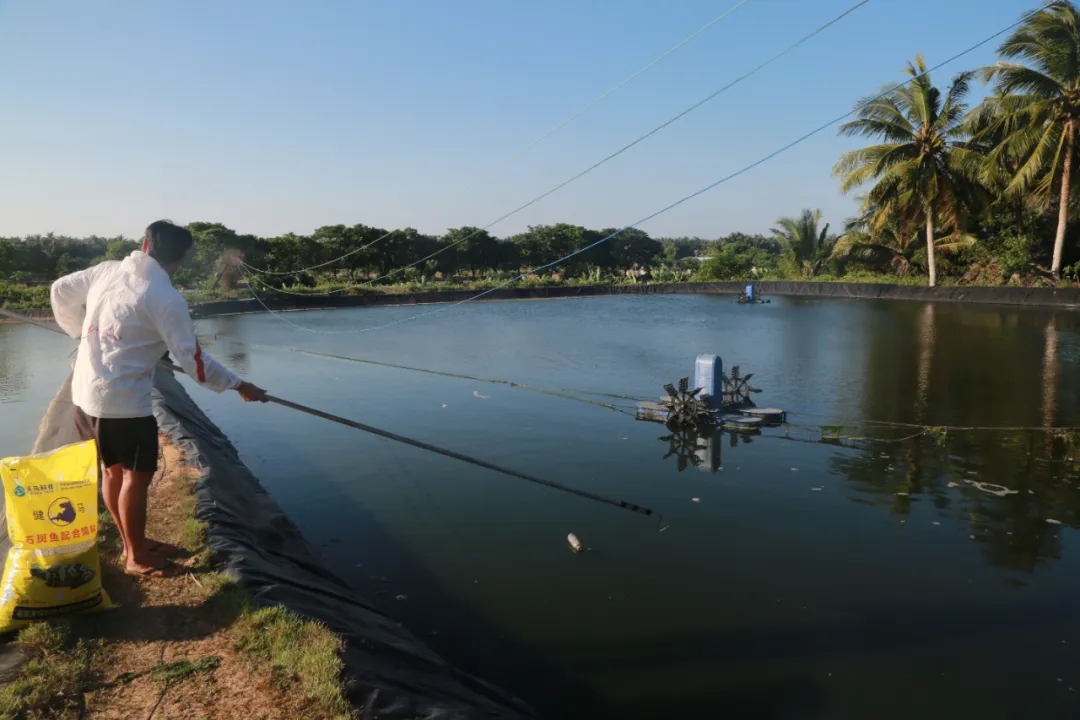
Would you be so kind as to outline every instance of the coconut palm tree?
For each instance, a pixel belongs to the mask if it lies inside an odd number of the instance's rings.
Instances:
[[[843,153],[833,172],[842,177],[841,190],[846,193],[871,184],[866,199],[881,212],[895,217],[906,231],[921,226],[925,228],[929,285],[936,286],[935,236],[938,229],[956,231],[964,226],[968,213],[983,199],[977,177],[983,165],[980,154],[968,144],[968,135],[963,121],[967,111],[965,100],[973,73],[967,72],[957,75],[944,94],[932,84],[923,56],[918,55],[903,71],[912,79],[904,84],[857,104],[857,119],[842,126],[839,134],[881,139],[883,143]]]
[[[1033,13],[1003,42],[998,51],[1005,60],[983,70],[985,80],[996,82],[997,97],[993,98],[999,118],[986,132],[999,134],[1003,139],[989,154],[989,171],[1008,165],[1008,157],[1021,159],[1005,188],[1006,195],[1015,198],[1030,196],[1046,205],[1057,195],[1059,199],[1058,218],[1051,270],[1055,277],[1060,277],[1063,246],[1067,227],[1076,141],[1080,126],[1080,14],[1072,2],[1056,1]]]
[[[817,274],[828,257],[834,240],[828,234],[829,227],[827,223],[819,229],[822,214],[821,210],[804,209],[798,218],[784,217],[776,221],[777,227],[771,229],[772,236],[781,242],[787,259],[797,271],[807,277]]]
[[[844,234],[840,236],[833,248],[832,258],[839,261],[853,260],[880,267],[891,266],[898,277],[907,277],[915,266],[926,266],[926,258],[919,253],[925,248],[918,230],[906,227],[895,213],[882,211],[864,201],[861,214],[846,221]],[[972,245],[975,239],[969,235],[949,236],[935,238],[935,253],[954,254]]]
[[[984,187],[993,199],[989,209],[991,215],[997,215],[999,209],[1011,213],[1016,219],[1016,231],[1020,236],[1025,234],[1024,219],[1028,208],[1035,210],[1039,204],[1026,193],[1008,192],[1009,187],[1026,160],[1018,155],[1014,144],[1007,143],[1005,116],[1002,109],[1003,103],[1009,103],[1000,94],[994,93],[984,99],[982,103],[971,111],[965,121],[966,128],[979,152],[985,156],[980,178]]]
[[[905,230],[896,215],[889,213],[881,214],[875,209],[866,210],[865,205],[862,214],[845,221],[845,230],[833,247],[832,255],[833,259],[844,261],[852,260],[880,267],[887,265],[892,267],[898,277],[907,277],[913,265],[913,259],[919,248],[919,237],[917,232]]]

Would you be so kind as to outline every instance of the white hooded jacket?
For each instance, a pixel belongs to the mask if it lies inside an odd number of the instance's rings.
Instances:
[[[58,279],[51,287],[51,304],[56,323],[73,338],[81,339],[72,382],[72,401],[88,415],[99,418],[132,418],[152,415],[151,391],[154,367],[167,351],[188,376],[217,392],[237,388],[241,379],[201,350],[185,299],[172,285],[170,277],[155,259],[140,251],[136,251],[122,261],[108,261]]]

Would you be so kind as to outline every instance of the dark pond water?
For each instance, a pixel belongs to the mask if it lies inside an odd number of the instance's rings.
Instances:
[[[225,317],[200,322],[208,350],[275,394],[545,477],[655,508],[663,517],[649,519],[431,455],[273,406],[244,405],[234,396],[191,390],[294,520],[341,574],[446,657],[560,718],[756,717],[798,718],[1077,717],[1080,703],[1080,432],[935,430],[890,426],[1080,426],[1080,317],[1072,313],[942,304],[774,299],[770,305],[742,306],[720,297],[629,297],[572,301],[480,303],[372,333],[337,334],[415,315],[415,307],[288,313],[307,333],[270,316]],[[704,441],[706,464],[681,470],[664,428],[606,408],[515,388],[300,354],[289,347],[559,388],[656,397],[664,384],[692,373],[694,356],[710,351],[754,374],[759,404],[791,410],[790,425],[748,439],[722,435]],[[0,454],[24,452],[67,366],[70,344],[35,329],[0,328]],[[592,551],[576,556],[565,546],[567,533],[575,532]]]

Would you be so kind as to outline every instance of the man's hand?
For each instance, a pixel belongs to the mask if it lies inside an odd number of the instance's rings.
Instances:
[[[264,403],[268,401],[266,391],[247,381],[243,381],[236,389],[245,402],[262,402]]]

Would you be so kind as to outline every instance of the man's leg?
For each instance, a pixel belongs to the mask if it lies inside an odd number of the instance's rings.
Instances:
[[[123,524],[123,519],[120,509],[120,497],[124,473],[123,468],[119,463],[108,467],[102,466],[102,494],[103,500],[117,528],[122,540],[122,557],[126,557],[130,554]]]
[[[146,536],[148,491],[157,469],[159,447],[156,422],[152,416],[139,418],[107,419],[99,421],[98,433],[103,458],[109,469],[115,466],[121,468],[119,489],[117,493],[116,514],[117,525],[122,535],[125,551],[124,564],[127,571],[154,577],[163,577],[176,568],[161,557],[161,544],[152,543]]]
[[[111,427],[108,422],[85,414],[80,408],[75,406],[75,427],[77,435],[81,441],[94,440],[98,458],[99,482],[101,498],[114,521],[122,540],[121,558],[126,557],[128,553],[127,539],[123,527],[123,518],[120,512],[119,499],[123,481],[123,466],[116,450],[115,428]]]
[[[124,470],[122,486],[119,495],[119,509],[125,546],[128,552],[126,559],[126,570],[133,572],[145,573],[161,566],[161,558],[151,553],[146,536],[147,508],[148,490],[155,473]],[[149,573],[155,575],[161,573]]]

